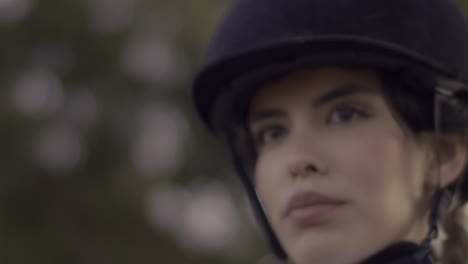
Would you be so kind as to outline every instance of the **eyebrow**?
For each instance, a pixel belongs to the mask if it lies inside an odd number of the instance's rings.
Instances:
[[[329,92],[322,95],[316,100],[314,101],[313,106],[314,108],[318,108],[327,103],[334,100],[344,97],[352,96],[353,95],[362,93],[375,96],[379,94],[377,90],[360,84],[352,83],[346,83],[341,85],[335,89]]]
[[[358,84],[354,83],[346,83],[339,86],[335,89],[322,95],[312,103],[313,108],[318,108],[329,102],[336,100],[340,98],[347,97],[358,94],[362,94],[362,93],[375,96],[380,93],[375,89]],[[256,112],[249,118],[250,122],[258,122],[266,119],[278,117],[283,117],[287,115],[286,111],[279,109],[267,109]]]

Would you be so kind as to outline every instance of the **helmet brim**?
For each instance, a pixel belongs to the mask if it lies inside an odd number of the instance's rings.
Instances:
[[[254,89],[256,84],[297,68],[338,65],[343,66],[370,67],[370,68],[395,70],[406,69],[419,69],[429,71],[447,78],[458,78],[452,69],[448,69],[435,61],[416,52],[400,46],[389,43],[363,37],[335,35],[311,39],[298,39],[294,41],[290,40],[284,43],[280,42],[263,46],[253,47],[246,51],[231,54],[222,60],[209,62],[197,75],[194,81],[192,90],[195,105],[202,119],[211,130],[215,129],[213,115],[215,102],[223,94],[239,87],[238,83],[243,83],[244,90],[247,82],[249,89]]]

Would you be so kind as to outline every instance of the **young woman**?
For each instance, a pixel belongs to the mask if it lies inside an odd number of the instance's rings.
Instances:
[[[465,170],[468,160],[465,132],[468,125],[468,23],[454,1],[449,0],[236,0],[226,14],[208,52],[207,62],[195,79],[193,90],[194,100],[203,121],[226,142],[248,194],[277,256],[298,264],[419,263],[463,264],[468,260],[467,241],[462,219],[462,206],[468,198],[468,185]],[[441,255],[434,254],[433,241],[442,231],[446,234]]]

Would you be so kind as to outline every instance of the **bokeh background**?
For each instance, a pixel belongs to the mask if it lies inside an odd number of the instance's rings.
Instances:
[[[0,262],[12,264],[37,263],[97,264],[160,263],[225,264],[236,263],[269,264],[275,263],[259,230],[224,150],[199,122],[194,114],[189,96],[190,80],[200,65],[210,37],[229,0],[0,0],[0,175]],[[468,0],[461,3],[468,8]]]

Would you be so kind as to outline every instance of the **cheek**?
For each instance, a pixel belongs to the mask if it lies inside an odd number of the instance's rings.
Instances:
[[[398,190],[414,185],[411,181],[412,177],[414,161],[413,160],[409,142],[403,134],[391,131],[378,130],[371,133],[362,133],[351,139],[349,138],[341,144],[341,150],[336,156],[339,170],[338,175],[347,175],[350,185],[361,192],[367,194],[369,198],[380,194],[384,191]]]
[[[265,155],[258,159],[255,170],[254,175],[254,181],[256,189],[265,208],[268,213],[274,213],[280,204],[278,192],[280,191],[280,187],[283,186],[282,178],[280,174],[281,169],[280,169],[279,165],[281,162],[273,155]]]
[[[339,165],[337,175],[344,175],[343,180],[350,191],[350,196],[353,201],[354,207],[353,214],[357,225],[364,222],[366,226],[356,226],[356,230],[362,228],[362,232],[376,232],[368,235],[372,237],[379,233],[381,238],[375,237],[375,239],[382,239],[396,234],[414,218],[413,214],[421,201],[422,195],[423,162],[416,146],[406,137],[402,134],[389,131],[374,131],[375,133],[363,134],[343,144],[343,150],[336,161]],[[388,232],[386,235],[381,232]],[[386,230],[380,232],[377,230]]]

